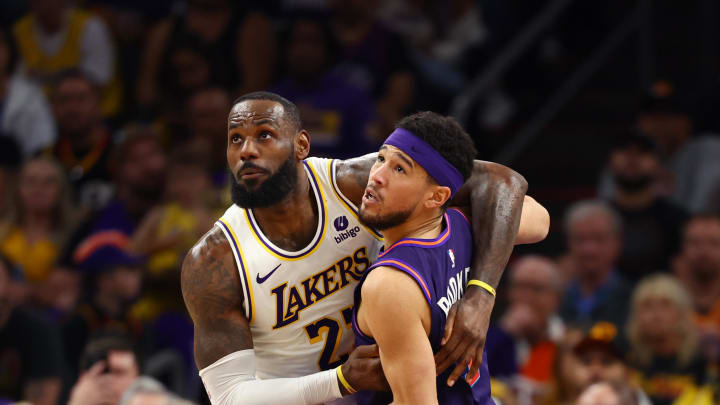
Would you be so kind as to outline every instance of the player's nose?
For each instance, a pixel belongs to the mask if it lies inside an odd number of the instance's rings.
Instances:
[[[256,159],[259,157],[259,150],[256,143],[252,140],[246,140],[242,145],[240,152],[240,160],[244,161]]]

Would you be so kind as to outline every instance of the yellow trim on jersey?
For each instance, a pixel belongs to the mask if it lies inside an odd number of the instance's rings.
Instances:
[[[333,165],[334,159],[330,159],[328,163],[328,170],[330,181],[331,187],[333,191],[336,196],[350,213],[360,222],[361,226],[367,230],[377,240],[382,242],[384,240],[383,236],[373,229],[368,227],[360,221],[359,216],[356,212],[346,201],[340,193],[336,186],[335,182],[336,178],[333,169]]]
[[[267,245],[271,241],[266,242],[262,240],[262,236],[257,233],[252,222],[254,218],[250,218],[249,210],[244,208],[244,210],[250,232],[255,238],[259,245],[263,247],[269,254],[281,260],[288,261],[296,261],[301,260],[313,254],[323,242],[324,236],[330,220],[327,207],[327,202],[317,175],[311,163],[306,161],[312,177],[311,184],[314,181],[321,199],[322,215],[324,219],[321,233],[318,239],[313,238],[314,247],[310,250],[296,257],[285,257],[280,255],[275,252]],[[323,222],[321,217],[321,222]]]
[[[252,323],[255,317],[255,302],[252,287],[252,279],[251,279],[248,267],[246,264],[247,262],[244,258],[244,256],[240,247],[239,240],[233,229],[228,222],[222,218],[218,220],[223,223],[227,228],[230,232],[230,236],[234,240],[232,241],[236,247],[239,254],[240,263],[245,275],[245,282],[250,295],[248,298],[250,302],[249,309],[250,307],[250,319],[248,319],[248,323]]]

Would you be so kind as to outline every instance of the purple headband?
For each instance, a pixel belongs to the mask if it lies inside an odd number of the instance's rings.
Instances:
[[[427,143],[413,134],[412,132],[402,128],[396,128],[385,141],[384,144],[396,147],[408,155],[427,171],[430,176],[441,186],[446,186],[451,189],[451,198],[464,182],[463,177],[460,172]]]

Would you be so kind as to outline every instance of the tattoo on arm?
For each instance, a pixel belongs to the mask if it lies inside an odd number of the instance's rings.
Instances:
[[[372,153],[363,156],[338,162],[336,166],[336,177],[338,186],[341,192],[351,201],[357,206],[359,206],[368,181],[370,170],[374,164],[377,158],[377,153]]]
[[[198,367],[202,369],[228,354],[253,347],[248,321],[244,313],[241,283],[230,246],[219,228],[215,227],[202,237],[198,243],[189,251],[183,263],[181,277],[182,291],[184,300],[195,326],[195,359]]]

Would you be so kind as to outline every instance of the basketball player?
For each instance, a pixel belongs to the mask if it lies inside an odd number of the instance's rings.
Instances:
[[[234,179],[232,183],[233,204],[210,231],[190,250],[182,266],[182,293],[195,327],[195,359],[212,404],[313,404],[329,402],[349,393],[340,386],[341,372],[356,389],[383,389],[386,385],[375,350],[365,347],[353,351],[353,336],[351,330],[353,289],[376,256],[382,236],[358,220],[357,212],[375,155],[344,161],[309,158],[310,135],[302,129],[297,107],[278,95],[263,92],[247,94],[236,101],[229,115],[227,157]],[[500,165],[476,161],[475,177],[458,194],[458,202],[473,202],[473,217],[479,239],[474,275],[495,282],[506,263],[516,235],[522,243],[543,239],[547,226],[546,211],[530,198],[522,207],[526,184],[521,176]],[[490,296],[470,287],[458,310],[457,321],[447,346],[446,361],[464,368],[482,344],[493,302]],[[520,222],[520,211],[529,213]]]
[[[483,355],[480,371],[450,387],[444,383],[450,373],[449,369],[436,377],[433,353],[440,349],[445,324],[451,306],[462,297],[469,275],[472,257],[472,227],[461,209],[445,207],[471,173],[475,151],[472,140],[454,119],[429,112],[421,112],[402,119],[381,148],[373,166],[359,212],[359,218],[366,225],[384,232],[384,248],[375,263],[368,268],[355,291],[353,326],[357,345],[377,344],[384,371],[393,393],[364,391],[358,395],[358,405],[383,404],[492,404],[487,361]],[[473,280],[471,284],[479,284],[494,296],[494,290],[487,284]]]

